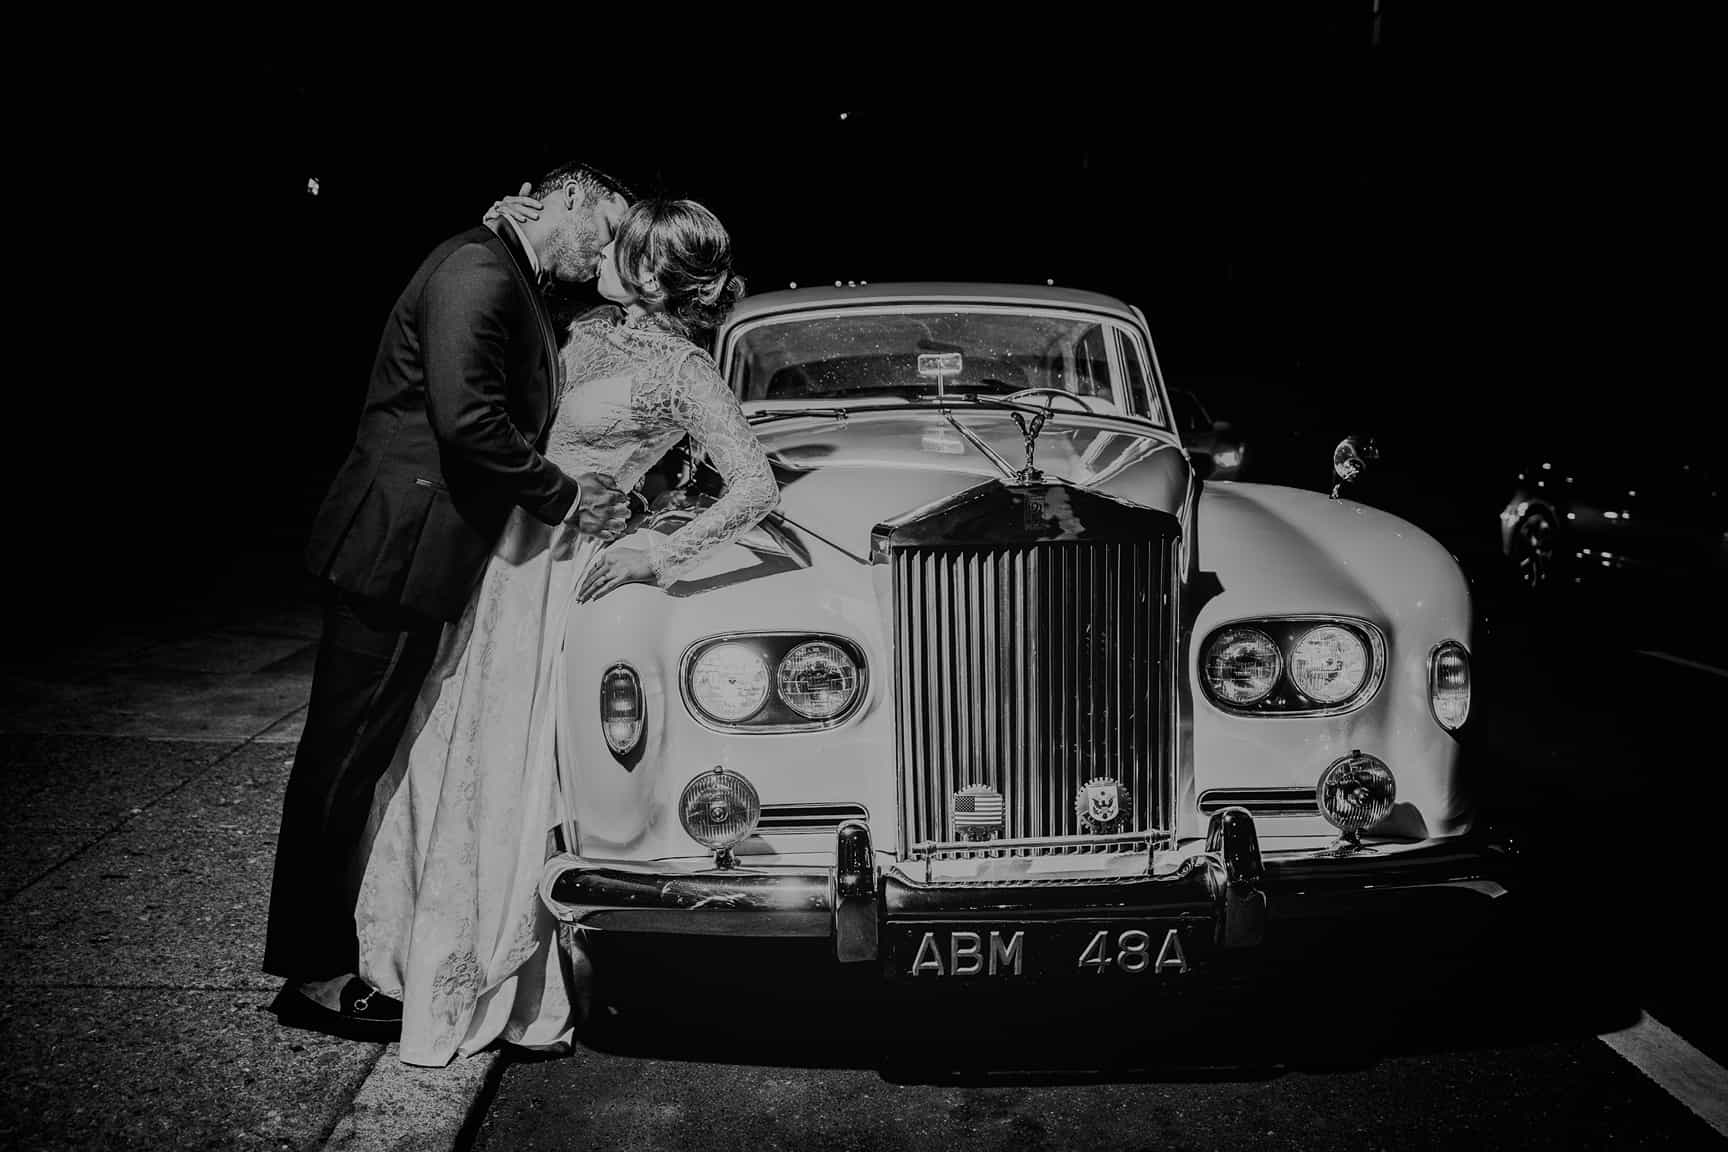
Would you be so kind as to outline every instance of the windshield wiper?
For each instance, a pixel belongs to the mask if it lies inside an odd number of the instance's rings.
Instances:
[[[777,409],[750,413],[747,418],[752,424],[771,422],[776,420],[805,417],[822,417],[839,420],[844,423],[852,411],[869,410],[842,407],[824,408]]]

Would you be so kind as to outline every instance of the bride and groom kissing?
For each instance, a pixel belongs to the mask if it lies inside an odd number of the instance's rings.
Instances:
[[[574,163],[555,170],[428,254],[395,302],[379,342],[354,443],[314,520],[306,560],[324,587],[323,627],[305,724],[284,799],[263,968],[286,981],[273,1006],[282,1023],[361,1040],[399,1040],[402,1061],[437,1067],[501,1041],[543,1051],[568,1051],[577,1022],[582,962],[563,957],[538,884],[563,820],[558,761],[563,644],[581,644],[584,612],[623,583],[668,584],[714,548],[744,533],[778,504],[778,490],[764,453],[702,342],[742,293],[727,232],[709,210],[689,200],[642,199],[596,168]],[[722,497],[672,534],[628,533],[628,493],[669,448],[686,435],[726,481]],[[547,283],[593,281],[612,306],[576,319],[560,344],[542,290]]]

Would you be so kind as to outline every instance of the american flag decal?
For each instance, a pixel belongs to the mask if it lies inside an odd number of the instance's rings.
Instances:
[[[952,807],[954,832],[957,839],[981,840],[993,833],[1001,833],[1005,819],[1005,806],[1003,796],[987,783],[968,787],[954,794]]]

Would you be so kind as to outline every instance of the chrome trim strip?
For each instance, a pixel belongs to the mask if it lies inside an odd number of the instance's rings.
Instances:
[[[760,833],[785,834],[832,833],[848,820],[869,821],[869,811],[865,805],[848,802],[813,802],[809,803],[780,803],[763,805],[756,831]]]
[[[1201,698],[1216,710],[1227,715],[1258,719],[1309,718],[1340,716],[1362,708],[1376,697],[1386,677],[1388,649],[1384,634],[1378,625],[1364,618],[1339,614],[1314,613],[1254,616],[1221,622],[1211,628],[1196,648],[1194,674]],[[1217,700],[1203,672],[1203,658],[1206,648],[1218,633],[1233,627],[1261,627],[1272,622],[1302,622],[1313,621],[1317,627],[1327,623],[1351,625],[1361,630],[1369,638],[1370,656],[1373,666],[1366,684],[1350,699],[1335,705],[1316,705],[1312,708],[1270,709],[1256,705],[1236,706]],[[1287,675],[1288,659],[1281,652],[1282,667],[1279,675],[1300,695]]]
[[[1197,805],[1203,816],[1231,807],[1241,807],[1257,818],[1275,818],[1317,816],[1319,811],[1313,787],[1266,787],[1262,788],[1231,788],[1209,789],[1199,794]]]
[[[985,858],[1037,854],[1035,850],[1049,850],[1050,854],[1082,854],[1114,850],[1145,850],[1162,845],[1171,833],[1164,829],[1152,829],[1144,832],[1099,836],[1080,835],[1076,836],[1030,837],[980,841],[923,841],[912,845],[909,859],[920,860],[933,858],[950,859]]]

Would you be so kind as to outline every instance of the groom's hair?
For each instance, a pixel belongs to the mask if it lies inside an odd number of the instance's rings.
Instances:
[[[546,199],[566,184],[573,182],[583,189],[585,205],[591,205],[600,199],[615,196],[622,198],[628,204],[634,202],[636,197],[632,190],[620,180],[586,164],[570,163],[553,169],[540,178],[532,190],[536,199]]]

